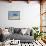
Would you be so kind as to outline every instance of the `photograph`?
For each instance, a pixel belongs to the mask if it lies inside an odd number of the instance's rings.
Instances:
[[[20,20],[20,11],[8,11],[8,20]]]

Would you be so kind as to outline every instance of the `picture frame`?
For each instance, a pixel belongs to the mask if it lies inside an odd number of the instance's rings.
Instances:
[[[8,11],[8,20],[20,20],[20,11]]]

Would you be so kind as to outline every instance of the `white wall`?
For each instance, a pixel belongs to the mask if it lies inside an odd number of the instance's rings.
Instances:
[[[0,26],[5,26],[3,27],[7,26],[10,27],[8,26],[12,27],[10,26],[15,27],[29,27],[36,26],[40,26],[40,4],[39,3],[34,1],[35,2],[31,2],[28,4],[25,2],[19,2],[21,1],[17,2],[18,1],[10,3],[6,2],[0,2]],[[8,11],[20,11],[20,20],[8,20]]]

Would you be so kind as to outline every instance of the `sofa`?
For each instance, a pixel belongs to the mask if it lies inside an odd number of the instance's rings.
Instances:
[[[11,33],[10,34],[7,38],[7,39],[10,38],[10,40],[14,40],[12,39],[16,40],[20,40],[21,43],[30,43],[34,41],[34,38],[32,34],[33,31],[31,29],[27,28],[15,28],[11,27],[7,30]]]

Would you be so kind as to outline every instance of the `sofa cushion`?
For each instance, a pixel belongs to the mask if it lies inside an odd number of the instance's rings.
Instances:
[[[16,34],[12,34],[8,37],[12,40],[12,39],[19,40],[20,40],[20,42],[30,42],[35,39],[33,38],[35,37],[27,35],[23,35],[15,33]],[[24,40],[25,41],[23,41],[23,40]]]

